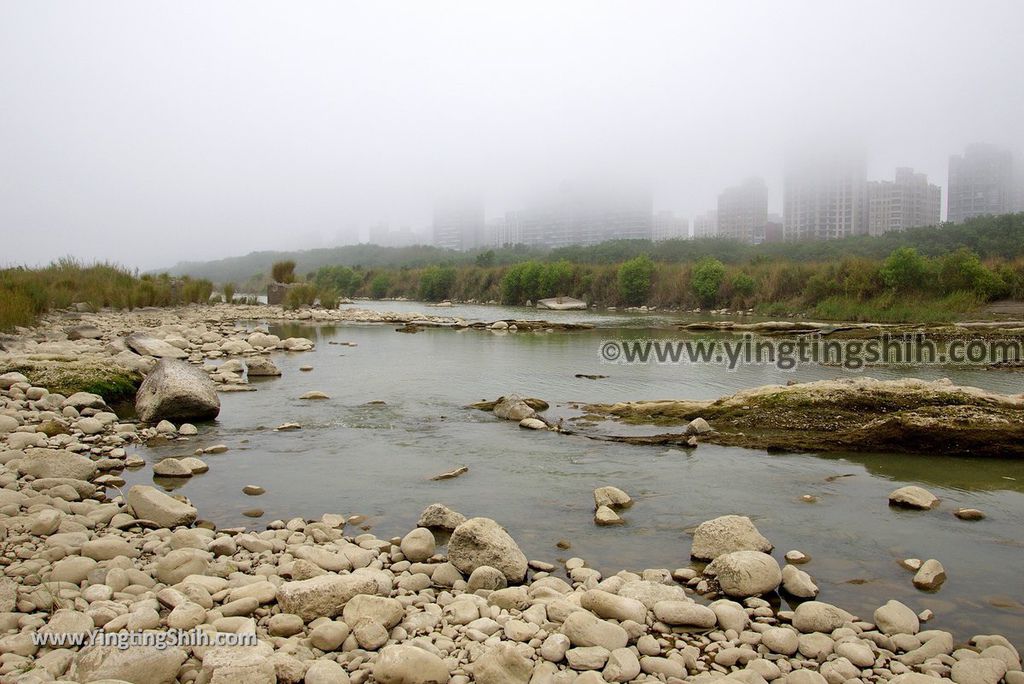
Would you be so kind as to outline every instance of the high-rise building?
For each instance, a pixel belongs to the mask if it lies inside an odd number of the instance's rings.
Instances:
[[[867,218],[866,165],[863,156],[855,154],[847,155],[833,155],[825,153],[790,160],[787,164],[785,176],[783,220],[784,239],[788,241],[806,239],[836,239],[867,233]]]
[[[433,225],[434,246],[461,251],[471,250],[487,244],[485,232],[484,209],[482,201],[477,198],[459,198],[440,202],[435,205]]]
[[[880,235],[890,231],[900,231],[913,227],[937,225],[940,221],[941,209],[941,189],[936,185],[928,183],[927,174],[914,172],[913,168],[899,167],[896,171],[894,181],[872,181],[868,183],[868,231],[870,235]]]
[[[976,143],[968,146],[963,155],[950,156],[947,195],[947,220],[954,223],[960,223],[970,218],[987,214],[1002,214],[1014,211],[1017,207],[1019,189],[1015,187],[1013,157],[1011,152],[990,144]]]
[[[764,228],[768,218],[768,192],[764,180],[759,178],[751,178],[738,185],[726,189],[718,196],[718,237],[736,240],[750,244],[757,244],[764,241]]]
[[[659,211],[653,216],[652,233],[652,240],[656,241],[660,241],[672,239],[687,239],[689,236],[689,220],[684,217],[679,217],[670,211]]]
[[[590,245],[617,239],[652,239],[652,200],[650,192],[591,186],[577,187],[565,184],[556,192],[548,194],[522,210],[506,213],[504,231],[516,242],[532,246],[557,247],[572,245]]]
[[[696,216],[693,223],[693,238],[705,238],[716,237],[718,234],[718,220],[717,211],[712,210]]]
[[[421,242],[421,237],[418,233],[414,232],[407,226],[403,226],[397,229],[392,229],[388,223],[380,222],[370,226],[369,231],[369,243],[387,247],[401,247],[410,246]]]

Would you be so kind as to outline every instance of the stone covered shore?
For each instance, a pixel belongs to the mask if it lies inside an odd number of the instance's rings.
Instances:
[[[405,536],[383,540],[360,529],[361,519],[331,511],[314,520],[273,520],[263,531],[215,528],[185,499],[142,484],[122,492],[115,483],[123,467],[147,467],[128,453],[133,442],[174,439],[190,452],[211,449],[188,423],[141,424],[117,417],[101,397],[90,393],[61,394],[18,371],[0,375],[0,473],[0,678],[4,681],[234,682],[509,683],[683,682],[726,678],[743,682],[928,684],[950,678],[959,684],[1024,684],[1018,652],[1010,641],[995,635],[956,635],[924,625],[931,615],[882,598],[873,614],[856,616],[819,598],[803,554],[788,552],[783,566],[771,555],[772,545],[747,518],[732,515],[705,522],[695,531],[688,561],[681,547],[679,568],[631,569],[605,577],[577,557],[558,564],[528,559],[497,521],[466,517],[439,504],[429,507]],[[243,384],[249,364],[267,369],[273,353],[312,347],[303,337],[289,342],[202,313],[141,312],[142,319],[96,316],[90,323],[101,331],[96,338],[45,326],[6,344],[13,357],[59,353],[45,345],[82,350],[69,361],[48,360],[50,367],[81,362],[87,348],[97,357],[133,353],[151,368],[160,352],[201,365],[212,359],[234,357],[241,369],[216,380],[221,385]],[[71,646],[39,645],[50,634],[87,634],[97,628],[113,632],[177,629],[256,634],[257,646]],[[777,611],[768,599],[777,591],[807,598],[794,611]],[[623,493],[609,487],[595,492],[595,508],[625,505]]]

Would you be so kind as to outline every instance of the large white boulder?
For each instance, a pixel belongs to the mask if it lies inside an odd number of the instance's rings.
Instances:
[[[187,352],[165,341],[145,333],[134,333],[126,338],[125,342],[128,347],[140,355],[160,358],[179,359],[188,357]]]
[[[710,561],[724,554],[736,551],[755,551],[767,553],[773,549],[771,542],[759,533],[749,517],[735,515],[726,515],[702,523],[695,529],[691,551],[691,558]]]
[[[151,486],[145,485],[134,485],[127,494],[127,502],[134,512],[137,518],[153,521],[161,527],[171,528],[182,525],[191,525],[195,520],[198,512],[195,508],[176,499]]]
[[[707,566],[704,573],[715,576],[723,592],[730,597],[744,598],[775,591],[782,580],[782,572],[777,561],[770,555],[757,551],[735,551],[720,556]]]
[[[448,547],[449,560],[463,575],[469,575],[480,566],[494,567],[503,573],[510,583],[522,583],[527,571],[527,558],[513,539],[498,523],[489,518],[477,517],[468,520],[458,526],[452,534]]]
[[[214,384],[202,370],[180,361],[166,359],[161,361],[140,386],[136,396],[136,410],[140,420],[151,423],[164,419],[172,421],[205,420],[216,418],[220,409],[220,400]]]

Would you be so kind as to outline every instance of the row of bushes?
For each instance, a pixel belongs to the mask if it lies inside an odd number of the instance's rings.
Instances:
[[[138,307],[210,302],[214,285],[208,280],[185,277],[173,278],[167,275],[139,275],[123,267],[107,263],[99,263],[86,266],[72,259],[64,258],[42,269],[14,268],[0,270],[0,330],[11,330],[14,326],[30,326],[39,315],[49,310],[69,307],[74,303],[83,303],[95,310],[106,307],[131,310]]]
[[[601,305],[630,306],[647,305],[678,308],[755,308],[765,313],[811,313],[832,318],[914,320],[914,309],[922,311],[921,319],[948,317],[1002,297],[1024,299],[1024,259],[983,261],[965,247],[942,256],[929,257],[903,246],[881,261],[856,256],[820,263],[759,258],[742,265],[728,264],[709,256],[692,263],[663,263],[642,254],[619,264],[583,264],[567,261],[530,261],[508,266],[432,266],[421,269],[362,270],[345,267],[326,267],[314,274],[315,291],[323,292],[323,286],[340,288],[345,296],[400,297],[436,301],[448,299],[488,301],[493,300],[516,305],[556,296],[571,296]],[[332,287],[327,279],[335,268],[344,271]]]

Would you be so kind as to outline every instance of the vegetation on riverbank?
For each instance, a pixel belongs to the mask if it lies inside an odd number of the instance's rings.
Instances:
[[[820,242],[750,246],[722,240],[669,241],[653,244],[647,241],[615,241],[589,247],[569,247],[546,252],[518,247],[464,255],[431,248],[394,249],[361,246],[358,253],[382,262],[382,254],[405,255],[414,262],[375,266],[332,263],[300,276],[304,261],[285,259],[267,265],[259,280],[264,288],[269,277],[290,286],[284,304],[291,309],[319,304],[333,308],[342,297],[404,298],[431,301],[496,301],[519,305],[554,296],[569,296],[602,306],[650,306],[662,308],[751,310],[772,317],[809,316],[826,320],[935,323],[954,321],[997,299],[1024,300],[1024,214],[977,218],[963,225],[915,229],[903,233]],[[137,274],[109,263],[84,266],[72,260],[62,260],[42,269],[13,268],[0,271],[0,330],[30,324],[41,312],[83,302],[87,308],[157,306],[209,301],[214,287],[208,279]],[[234,281],[225,279],[224,291],[234,297]],[[251,279],[241,290],[252,293],[257,285]]]
[[[848,257],[881,260],[897,248],[907,246],[926,256],[935,257],[966,247],[986,261],[991,259],[1012,260],[1024,257],[1024,214],[977,217],[960,225],[946,224],[936,227],[921,227],[875,237],[859,236],[836,240],[750,245],[718,238],[652,242],[648,240],[617,240],[590,246],[572,246],[549,250],[521,245],[461,252],[431,246],[387,247],[365,244],[298,251],[258,252],[206,262],[182,262],[169,269],[170,274],[245,284],[240,291],[260,291],[266,286],[272,265],[283,260],[294,260],[296,273],[314,273],[323,266],[343,266],[364,272],[424,269],[433,265],[448,265],[458,268],[472,266],[484,268],[507,266],[527,261],[557,262],[561,260],[583,264],[617,264],[646,253],[657,263],[692,263],[710,255],[728,265],[739,265],[758,260],[785,260],[797,262],[828,262]]]
[[[343,296],[396,297],[425,300],[494,301],[517,305],[557,296],[569,296],[605,306],[654,306],[662,308],[754,310],[760,314],[784,317],[798,314],[833,320],[934,323],[951,321],[999,298],[1024,299],[1024,257],[1013,260],[991,259],[985,262],[965,247],[937,257],[928,257],[909,247],[901,247],[882,260],[847,257],[831,263],[760,259],[741,264],[727,264],[710,256],[693,263],[664,263],[642,254],[620,264],[589,264],[566,261],[528,261],[509,266],[432,266],[425,269],[360,270],[343,267],[323,267],[311,279],[322,293],[327,285]]]
[[[16,326],[30,326],[39,315],[53,309],[67,308],[73,304],[82,304],[85,308],[95,310],[106,307],[129,309],[146,306],[166,306],[191,303],[204,303],[210,300],[214,285],[208,280],[191,278],[187,276],[173,278],[168,275],[140,275],[123,267],[108,263],[99,263],[86,266],[73,259],[63,258],[42,269],[14,268],[0,270],[0,330],[9,330]]]
[[[395,297],[433,301],[494,301],[519,305],[549,297],[570,296],[603,306],[653,306],[661,308],[755,310],[758,314],[785,317],[797,314],[831,320],[936,323],[953,321],[998,298],[1024,299],[1024,214],[978,218],[963,225],[914,229],[902,233],[833,241],[751,246],[723,240],[668,241],[655,244],[645,241],[614,241],[586,247],[567,247],[546,252],[519,247],[468,254],[439,252],[433,248],[401,248],[377,253],[365,245],[357,252],[378,266],[335,264],[321,266],[304,277],[322,297]],[[312,291],[306,288],[292,298],[312,302]],[[386,254],[398,260],[397,265],[387,261]],[[438,261],[424,266],[423,259]]]

